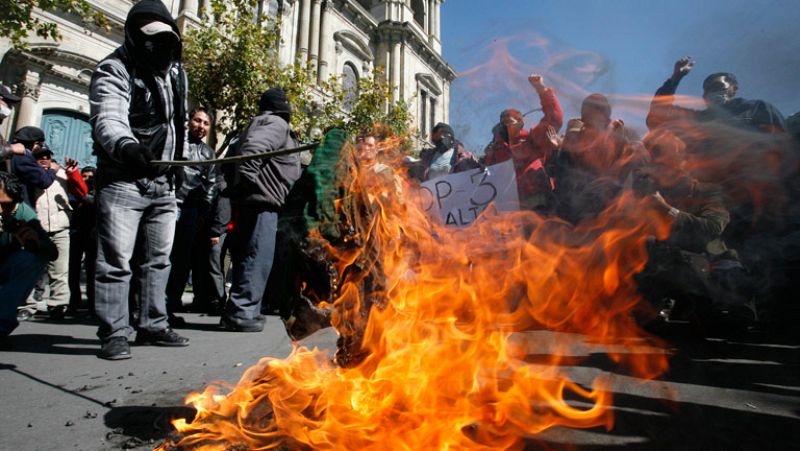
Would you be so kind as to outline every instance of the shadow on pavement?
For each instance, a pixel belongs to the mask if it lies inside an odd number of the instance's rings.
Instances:
[[[614,398],[615,410],[615,424],[610,433],[601,428],[576,431],[565,428],[555,428],[544,433],[542,438],[530,439],[525,444],[525,450],[590,450],[613,449],[638,450],[741,450],[792,449],[797,446],[799,419],[756,412],[751,412],[685,402],[668,404],[661,400],[617,393]]]
[[[9,337],[12,339],[12,347],[3,352],[46,354],[77,355],[95,355],[99,351],[100,345],[99,339],[90,339],[76,338],[72,336],[62,335],[36,334],[13,334]]]
[[[677,383],[696,387],[697,397],[690,400],[672,401],[659,397],[628,393],[615,393],[613,401],[615,422],[611,432],[602,427],[585,430],[555,427],[525,441],[525,450],[595,450],[614,449],[637,450],[670,450],[674,449],[723,450],[796,449],[800,434],[800,335],[788,330],[774,329],[768,332],[757,331],[728,338],[705,338],[690,334],[678,333],[667,338],[671,351],[668,371],[656,379],[667,384]],[[562,358],[540,353],[527,355],[523,360],[535,364],[546,364],[558,360],[560,365],[590,368],[626,376],[632,375],[601,352]],[[720,406],[714,396],[722,390],[733,389],[751,394],[739,404]],[[751,401],[763,398],[782,403],[783,408],[778,410]]]
[[[189,421],[193,420],[197,412],[193,407],[181,406],[160,407],[152,406],[121,406],[110,409],[104,416],[104,423],[112,431],[107,434],[107,440],[116,443],[124,449],[128,449],[146,444],[156,445],[175,431],[170,422],[176,419],[185,419]]]
[[[0,371],[9,371],[30,379],[36,382],[49,387],[71,395],[88,401],[101,406],[105,406],[105,403],[101,402],[101,401],[73,390],[68,389],[39,378],[33,375],[18,369],[17,365],[0,363]]]

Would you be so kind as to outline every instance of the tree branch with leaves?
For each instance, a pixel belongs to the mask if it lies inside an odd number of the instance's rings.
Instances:
[[[201,27],[186,32],[184,48],[184,60],[190,83],[190,94],[195,102],[219,112],[222,119],[218,121],[217,128],[225,137],[220,148],[224,148],[249,122],[258,112],[258,101],[261,94],[270,87],[281,87],[287,94],[293,107],[292,125],[302,140],[310,140],[313,130],[318,129],[323,131],[331,127],[342,127],[352,133],[377,122],[389,123],[397,132],[407,133],[408,110],[404,103],[391,104],[392,87],[386,80],[384,72],[379,68],[359,80],[358,94],[349,111],[345,107],[345,91],[336,75],[318,84],[313,64],[297,60],[291,64],[282,64],[279,55],[281,40],[281,18],[259,13],[256,0],[211,0],[209,11],[202,12],[203,20]]]
[[[36,8],[45,11],[61,11],[79,16],[85,25],[92,24],[107,30],[109,26],[108,21],[103,13],[94,9],[86,0],[0,0],[2,14],[0,14],[0,36],[11,40],[12,47],[24,50],[27,46],[26,38],[31,33],[42,38],[59,41],[62,37],[55,22],[43,20],[34,14]]]

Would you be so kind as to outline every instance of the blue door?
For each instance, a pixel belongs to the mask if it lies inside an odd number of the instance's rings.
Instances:
[[[76,112],[60,110],[46,110],[43,115],[42,126],[47,144],[54,153],[54,157],[62,164],[67,157],[77,160],[80,167],[96,165],[96,158],[92,153],[92,139],[91,128],[87,116]]]

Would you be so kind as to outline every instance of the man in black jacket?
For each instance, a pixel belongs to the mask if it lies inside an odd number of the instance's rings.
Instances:
[[[703,81],[703,99],[708,107],[703,110],[694,110],[677,106],[673,104],[675,94],[680,81],[692,71],[694,64],[690,57],[684,57],[675,62],[672,74],[656,92],[647,119],[647,125],[652,130],[671,121],[682,120],[695,121],[699,123],[718,122],[730,126],[773,133],[786,130],[784,117],[774,106],[762,100],[748,100],[736,97],[738,82],[734,74],[723,72],[711,74]]]
[[[125,43],[97,65],[90,87],[91,119],[98,170],[97,174],[98,248],[95,288],[95,309],[100,322],[98,334],[101,340],[100,358],[114,360],[130,358],[128,339],[133,331],[129,323],[129,287],[137,292],[141,308],[137,326],[137,343],[165,346],[187,346],[190,341],[169,329],[164,294],[170,270],[169,258],[174,234],[177,210],[173,178],[168,167],[152,165],[150,161],[180,159],[186,146],[186,78],[180,62],[181,40],[177,25],[164,4],[158,0],[142,0],[132,7],[125,21]],[[137,260],[131,262],[138,241],[141,245]],[[132,278],[132,264],[137,276]]]
[[[193,252],[192,245],[198,231],[206,220],[207,214],[217,195],[217,182],[218,166],[188,166],[177,168],[180,173],[176,195],[178,206],[178,217],[170,260],[172,266],[166,290],[167,304],[170,324],[174,327],[182,326],[186,321],[182,318],[174,313],[182,310],[181,299],[192,267],[193,255],[199,257],[199,253]],[[188,146],[184,155],[187,160],[204,161],[214,159],[214,150],[202,141],[209,133],[213,120],[212,114],[205,108],[197,107],[190,114]]]
[[[45,138],[42,128],[31,126],[25,126],[16,131],[14,135],[14,142],[23,146],[26,151],[22,154],[13,155],[11,159],[11,170],[20,180],[23,185],[23,201],[35,208],[37,198],[41,191],[50,187],[56,180],[56,175],[59,165],[51,163],[51,168],[45,169],[39,165],[34,155],[43,150]]]
[[[271,158],[252,160],[237,164],[228,188],[233,209],[233,231],[229,237],[233,268],[232,286],[229,299],[221,321],[221,326],[231,331],[256,332],[263,330],[265,320],[261,313],[262,298],[273,262],[279,210],[283,207],[288,192],[301,174],[299,154],[291,154]],[[243,156],[278,150],[297,146],[297,141],[290,127],[291,109],[287,96],[282,89],[273,88],[266,91],[260,99],[260,113],[251,122],[243,134],[239,145],[234,153]]]

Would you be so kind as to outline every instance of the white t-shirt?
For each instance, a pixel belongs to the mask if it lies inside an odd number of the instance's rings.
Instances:
[[[429,168],[428,175],[428,180],[434,179],[443,176],[448,175],[451,171],[452,167],[451,164],[452,156],[456,149],[452,148],[441,154],[436,154],[433,159]]]

